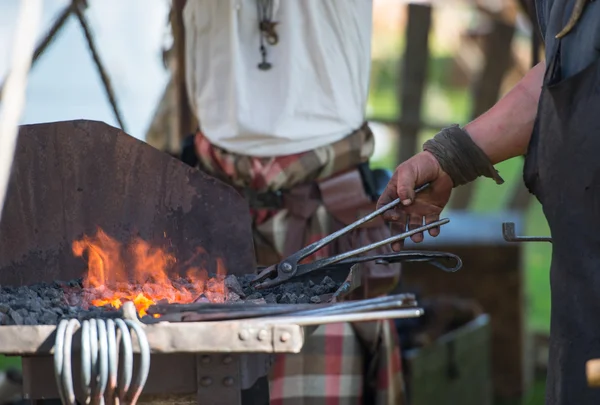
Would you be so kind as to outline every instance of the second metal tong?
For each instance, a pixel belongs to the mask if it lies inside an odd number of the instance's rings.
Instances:
[[[252,285],[258,289],[271,287],[281,284],[290,280],[335,264],[351,264],[369,261],[375,261],[382,264],[407,261],[428,261],[445,271],[452,272],[459,270],[462,265],[460,258],[453,254],[442,252],[405,251],[393,253],[367,256],[359,256],[362,254],[382,246],[406,239],[411,236],[440,226],[449,223],[450,219],[442,219],[409,231],[402,233],[354,250],[304,264],[299,263],[304,259],[335,240],[389,210],[399,205],[401,201],[399,198],[368,215],[332,234],[303,248],[279,263],[266,268],[252,281]],[[453,267],[446,267],[438,261],[444,258],[454,260],[457,264]],[[428,188],[429,183],[414,190],[416,194]]]

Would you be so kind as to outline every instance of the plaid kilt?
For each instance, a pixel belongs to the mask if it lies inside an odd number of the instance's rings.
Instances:
[[[395,329],[392,321],[380,321],[355,324],[333,324],[320,326],[309,336],[301,353],[278,355],[269,377],[271,404],[276,405],[401,405],[406,403],[399,348]],[[288,190],[318,180],[324,179],[368,161],[374,149],[374,136],[366,124],[339,142],[299,154],[276,157],[252,157],[230,153],[213,145],[200,132],[195,135],[195,149],[198,156],[200,169],[236,187],[249,188],[257,192]],[[286,252],[286,233],[290,220],[288,210],[252,209],[254,240],[258,264],[264,266],[274,264],[291,252]],[[303,244],[298,249],[331,233],[332,221],[324,205],[318,204],[306,222]],[[314,260],[338,253],[348,246],[337,246],[332,244],[315,253],[310,259]]]

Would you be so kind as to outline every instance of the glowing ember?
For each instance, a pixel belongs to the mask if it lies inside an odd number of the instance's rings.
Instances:
[[[151,246],[146,242],[138,238],[134,239],[130,245],[124,246],[106,234],[102,229],[98,229],[94,237],[84,236],[81,240],[73,242],[72,249],[75,256],[82,257],[87,252],[88,271],[84,279],[84,287],[94,292],[86,304],[100,307],[108,305],[118,309],[127,301],[133,301],[140,316],[144,316],[148,308],[159,301],[171,303],[191,303],[202,294],[211,302],[223,302],[225,297],[224,277],[226,272],[221,261],[217,260],[217,277],[209,278],[206,270],[191,266],[184,269],[188,277],[177,280],[171,279],[168,274],[175,274],[174,269],[177,264],[176,258],[162,249]],[[197,255],[205,252],[200,248]]]

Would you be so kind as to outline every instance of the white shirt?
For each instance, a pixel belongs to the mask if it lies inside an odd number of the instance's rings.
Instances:
[[[274,46],[267,45],[267,60],[273,67],[265,72],[257,67],[261,60],[259,22],[256,0],[188,0],[184,10],[187,85],[190,101],[200,123],[201,130],[211,143],[234,153],[253,156],[276,156],[299,153],[338,141],[360,127],[365,118],[370,72],[372,17],[372,0],[273,0],[273,21],[277,21],[276,31],[280,41]]]

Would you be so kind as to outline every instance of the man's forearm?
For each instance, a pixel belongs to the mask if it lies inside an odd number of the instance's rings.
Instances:
[[[508,93],[489,110],[464,127],[474,141],[487,155],[494,164],[526,153],[535,120],[545,69],[545,63],[541,62],[530,70],[509,93]]]

